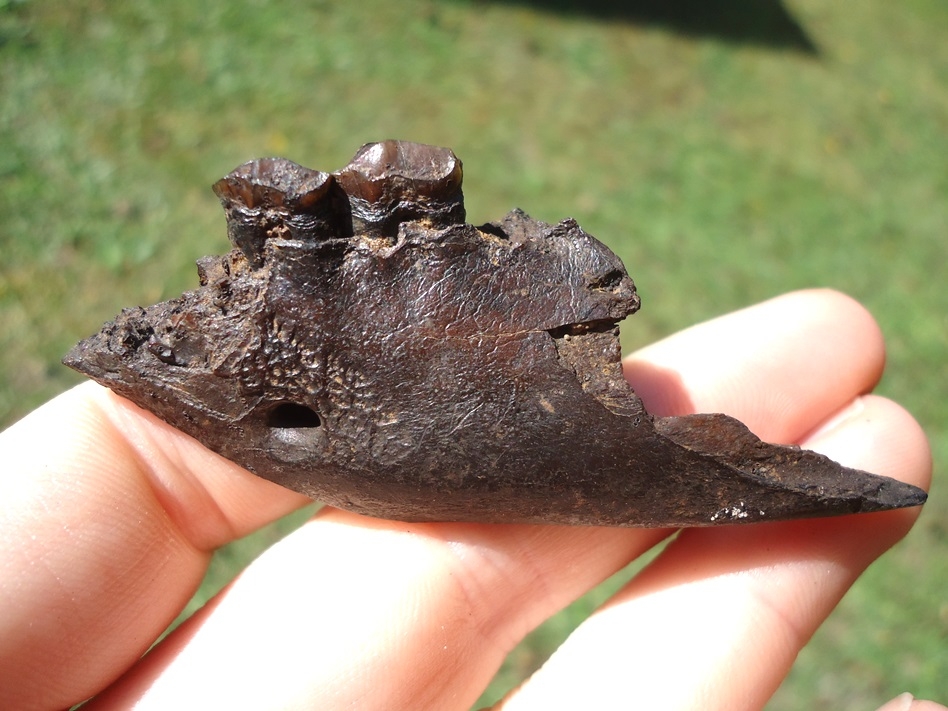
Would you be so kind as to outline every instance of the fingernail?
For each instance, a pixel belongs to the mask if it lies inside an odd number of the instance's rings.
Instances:
[[[811,432],[806,438],[809,442],[820,439],[831,433],[836,429],[853,419],[865,410],[866,406],[863,397],[858,397],[848,405],[831,416]]]
[[[876,711],[909,711],[913,705],[914,699],[913,695],[911,693],[905,692],[882,706]]]

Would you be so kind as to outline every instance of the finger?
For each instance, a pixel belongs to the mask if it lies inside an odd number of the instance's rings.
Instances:
[[[880,329],[865,308],[849,297],[831,290],[822,289],[794,292],[693,327],[643,349],[626,359],[627,377],[652,414],[665,415],[722,411],[744,422],[763,440],[775,442],[796,442],[817,422],[839,409],[855,395],[870,391],[880,379],[886,355]]]
[[[551,611],[559,608],[662,537],[663,531],[522,526],[402,524],[365,518],[326,508],[315,519],[263,554],[210,606],[200,611],[88,708],[92,710],[127,708],[133,699],[137,709],[178,708],[187,703],[200,707],[271,709],[298,708],[469,709],[512,646]]]
[[[0,609],[17,613],[0,615],[0,708],[39,708],[66,707],[97,692],[137,659],[177,615],[200,584],[212,549],[277,517],[304,502],[302,498],[248,474],[134,406],[92,383],[74,388],[0,434],[0,449],[6,456],[0,482],[0,562]]]
[[[359,704],[367,708],[469,708],[511,647],[532,627],[619,568],[664,535],[662,531],[505,526],[412,525],[366,519],[330,510],[264,555],[209,608],[182,628],[99,700],[99,708],[117,708],[134,697],[141,708],[174,706],[184,693],[191,699],[198,677],[221,706],[259,700],[259,708],[276,708],[283,704],[327,708]],[[801,374],[797,353],[771,347],[763,339],[736,353],[727,369],[769,361],[775,385],[760,377],[753,387],[767,390]],[[808,341],[825,336],[826,311],[845,319],[850,315],[849,302],[827,292],[820,319],[801,318],[782,325],[791,340]],[[789,411],[780,413],[810,430],[829,414],[820,388],[803,388]],[[810,376],[826,382],[853,365],[848,351],[834,351],[821,360],[818,368],[802,367]],[[762,328],[787,312],[778,300],[739,315],[742,324],[756,323]],[[733,330],[725,319],[685,335],[685,344],[695,349],[717,342],[717,329]],[[741,399],[739,393],[717,391],[718,401],[698,391],[680,395],[726,410]],[[267,701],[254,695],[259,679],[267,679],[267,690],[279,689],[278,696]],[[758,406],[752,426],[762,428],[774,414]],[[703,382],[682,366],[682,382]]]
[[[948,711],[946,707],[931,701],[917,700],[909,693],[904,693],[880,707],[877,711]]]
[[[686,530],[604,608],[584,623],[543,667],[503,707],[505,711],[548,708],[554,703],[564,707],[604,708],[619,697],[631,708],[704,709],[762,708],[785,675],[800,649],[864,568],[907,532],[919,513],[918,508],[859,516],[725,528]],[[869,470],[885,468],[885,473],[927,489],[932,465],[924,434],[907,412],[888,400],[868,395],[812,440],[804,442],[853,466]]]

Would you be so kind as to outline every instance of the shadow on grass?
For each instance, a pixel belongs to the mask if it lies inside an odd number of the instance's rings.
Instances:
[[[781,49],[788,49],[812,55],[818,55],[818,49],[801,26],[779,0],[491,0],[532,7],[539,10],[589,16],[604,20],[661,26],[686,35],[718,37],[727,41],[759,44]]]

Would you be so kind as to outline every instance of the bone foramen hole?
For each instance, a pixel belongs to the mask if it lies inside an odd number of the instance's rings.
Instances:
[[[269,414],[267,423],[269,427],[277,429],[303,429],[320,427],[321,423],[318,413],[306,406],[289,402],[278,405]]]

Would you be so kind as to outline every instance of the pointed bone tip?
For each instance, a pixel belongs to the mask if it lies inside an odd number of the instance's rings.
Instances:
[[[864,492],[860,502],[861,506],[858,512],[871,512],[914,507],[923,505],[928,497],[927,492],[922,489],[911,484],[892,479],[885,478],[873,491]]]
[[[74,346],[65,354],[61,360],[62,364],[70,368],[81,372],[82,360],[80,349],[82,342]]]
[[[840,491],[833,494],[826,493],[821,495],[811,494],[812,499],[816,506],[809,515],[820,517],[848,514],[858,514],[879,512],[920,506],[926,502],[928,495],[924,490],[916,486],[883,476],[857,470],[842,468],[850,482],[849,491]]]
[[[96,346],[97,335],[81,341],[71,348],[63,357],[61,362],[66,366],[88,377],[95,379],[103,374],[105,370],[98,361],[102,354],[101,348]]]
[[[738,473],[752,489],[762,485],[759,510],[767,510],[771,519],[816,517],[881,511],[919,506],[928,498],[926,492],[918,487],[888,477],[846,467],[816,452],[763,443],[737,420],[720,414],[699,414],[677,417],[656,418],[655,431],[684,448],[714,460]],[[774,503],[768,508],[767,503],[781,492],[789,496],[778,505]]]

